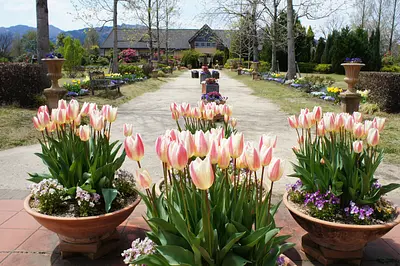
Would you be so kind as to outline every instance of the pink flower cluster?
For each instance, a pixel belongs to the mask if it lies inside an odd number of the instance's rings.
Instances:
[[[201,120],[205,120],[212,121],[216,115],[220,115],[224,116],[225,122],[229,121],[229,119],[232,115],[232,107],[226,104],[218,105],[214,102],[208,103],[207,104],[203,101],[199,101],[197,106],[193,107],[189,104],[184,102],[185,103],[179,104],[175,103],[171,103],[170,108],[173,119],[177,121],[181,115],[185,119],[189,118]]]

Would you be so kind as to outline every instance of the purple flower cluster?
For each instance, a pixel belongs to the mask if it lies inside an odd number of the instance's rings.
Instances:
[[[354,216],[357,215],[358,217],[358,219],[362,220],[369,219],[373,213],[375,211],[370,206],[366,205],[359,207],[352,201],[350,201],[350,205],[344,209],[345,212],[347,216],[354,215]]]
[[[378,179],[376,182],[374,182],[372,186],[374,187],[372,188],[379,189],[382,187],[382,183],[381,185]]]
[[[321,99],[328,101],[335,101],[336,99],[332,96],[321,96]]]
[[[279,256],[277,259],[276,264],[279,266],[284,266],[285,264],[285,258],[283,256]]]
[[[301,180],[299,180],[301,179],[297,180],[295,184],[287,184],[286,186],[286,190],[289,191],[299,191],[303,185]]]
[[[331,191],[328,191],[324,194],[319,191],[318,191],[314,193],[307,193],[305,196],[304,204],[307,205],[312,204],[317,207],[318,210],[322,210],[327,202],[328,205],[329,204],[338,204],[340,203],[340,199],[334,195]]]
[[[155,243],[152,241],[147,237],[143,240],[137,239],[136,240],[132,242],[131,248],[124,251],[121,255],[124,259],[124,263],[127,264],[131,264],[131,261],[136,259],[143,255],[154,254],[156,250],[155,247]]]
[[[65,188],[55,179],[43,179],[43,180],[36,184],[34,184],[30,185],[31,194],[36,198],[38,198],[46,194],[50,194],[51,195],[57,193],[55,192],[65,191]]]
[[[53,52],[54,53],[50,53],[46,55],[46,58],[51,59],[58,59],[56,58],[60,59],[63,58],[63,57],[61,53],[57,53]]]
[[[94,207],[96,202],[97,204],[100,199],[100,195],[96,193],[90,193],[84,190],[77,186],[76,195],[75,199],[76,197],[79,206],[81,206],[83,202],[84,203],[88,203],[89,205],[89,207]]]
[[[345,61],[347,63],[360,63],[362,62],[361,58],[346,58]]]

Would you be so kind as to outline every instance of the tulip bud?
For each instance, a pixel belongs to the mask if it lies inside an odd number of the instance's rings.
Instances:
[[[117,111],[118,109],[119,108],[115,107],[110,106],[107,114],[106,119],[109,123],[113,123],[116,119],[117,115]]]
[[[226,169],[228,168],[230,164],[230,160],[229,147],[229,143],[224,143],[226,144],[222,144],[219,148],[218,159],[218,165],[220,169]]]
[[[277,136],[276,135],[272,135],[268,134],[268,135],[263,134],[260,139],[259,144],[259,149],[261,149],[263,145],[264,146],[269,147],[276,148],[277,138]]]
[[[89,140],[90,138],[90,127],[88,125],[84,125],[79,127],[79,136],[81,140],[85,142]]]
[[[179,132],[177,130],[173,129],[171,130],[167,130],[165,134],[167,136],[172,140],[170,141],[175,141],[179,139]]]
[[[137,169],[135,173],[135,178],[138,184],[144,189],[149,189],[152,183],[152,180],[148,171],[144,169],[140,168],[141,169]]]
[[[353,129],[353,133],[355,137],[355,138],[359,139],[363,137],[364,133],[364,127],[362,123],[357,123],[355,124],[354,125]]]
[[[231,118],[231,125],[234,129],[236,127],[237,123],[237,119],[235,118]]]
[[[104,126],[104,119],[100,112],[96,110],[90,114],[90,124],[95,130],[99,131],[103,130]],[[62,111],[61,109],[60,111]]]
[[[203,131],[197,131],[195,134],[195,156],[200,157],[205,157],[207,154],[209,149],[208,148],[208,143],[204,134]]]
[[[101,110],[103,117],[107,118],[108,117],[111,106],[109,105],[103,105]]]
[[[335,130],[335,117],[334,113],[329,113],[329,112],[324,114],[323,118],[325,129],[327,132],[331,132]]]
[[[317,136],[322,137],[325,135],[325,126],[323,120],[322,120],[318,123],[317,128]]]
[[[293,116],[288,117],[288,121],[291,128],[297,128],[299,127],[299,123],[297,117],[295,115],[291,115]]]
[[[247,141],[246,147],[244,151],[245,156],[247,165],[249,170],[252,171],[257,171],[261,166],[260,155],[258,150],[254,147],[252,143],[248,142]]]
[[[191,114],[193,118],[195,118],[200,119],[202,116],[201,112],[199,108],[200,107],[194,107],[192,110],[192,114]]]
[[[248,167],[248,165],[246,159],[245,153],[243,150],[243,153],[237,158],[236,159],[236,168],[239,169],[247,169]]]
[[[205,109],[205,105],[204,101],[198,101],[198,107],[200,112],[203,112]]]
[[[203,160],[202,161],[200,158],[196,158],[193,162],[192,161],[189,167],[190,175],[192,179],[193,183],[198,189],[202,190],[206,190],[210,188],[213,184],[214,182],[214,173],[211,162],[209,157],[207,157]]]
[[[133,126],[134,125],[130,124],[125,123],[123,126],[123,133],[125,137],[131,136],[133,132]]]
[[[171,114],[172,119],[176,121],[179,120],[180,114],[179,116],[179,112],[175,111],[174,110]]]
[[[59,109],[57,113],[57,123],[61,125],[66,123],[66,118],[67,110],[65,109]]]
[[[124,144],[125,151],[127,156],[132,160],[136,161],[140,161],[144,156],[144,147],[142,139],[140,135],[141,134],[136,134],[136,136],[130,136],[125,139]]]
[[[361,153],[363,150],[363,142],[359,140],[358,141],[354,141],[353,144],[353,149],[355,153]]]
[[[268,166],[270,164],[272,157],[273,152],[273,148],[272,147],[262,146],[260,152],[260,157],[261,165],[264,166]]]
[[[350,131],[349,132],[353,131],[355,121],[354,120],[353,116],[348,116],[345,121],[345,127],[346,131]]]
[[[58,109],[67,109],[67,104],[66,100],[60,99],[58,102]]]
[[[179,109],[181,115],[184,116],[189,116],[190,114],[190,104],[189,104],[185,102],[183,102],[179,107],[180,111]]]
[[[308,129],[312,127],[312,113],[304,113],[299,115],[299,127],[301,128]]]
[[[362,114],[359,112],[353,112],[353,115],[352,115],[354,119],[355,123],[361,123],[362,121]]]
[[[212,140],[210,144],[210,146],[209,151],[207,157],[209,157],[212,165],[217,164],[218,160],[218,149],[217,145],[216,140]]]
[[[40,131],[44,131],[46,127],[45,126],[45,125],[41,123],[41,122],[37,117],[33,117],[32,120],[35,128]]]
[[[72,99],[69,103],[67,109],[67,116],[69,121],[71,121],[75,120],[79,113],[79,102],[74,99]]]
[[[169,164],[174,168],[181,171],[184,169],[188,162],[188,157],[187,152],[183,144],[180,143],[176,141],[170,143],[168,148],[167,155]]]
[[[178,105],[174,102],[175,103],[171,103],[170,106],[170,110],[173,114],[173,112],[178,112]]]
[[[228,123],[230,118],[229,117],[226,113],[224,116],[224,121],[226,125]]]
[[[277,158],[273,158],[269,166],[268,167],[267,173],[268,177],[272,182],[276,182],[277,181],[282,177],[284,169],[284,161],[281,161],[283,160]]]
[[[214,119],[214,110],[210,109],[206,109],[205,112],[205,119],[210,121]]]
[[[155,148],[156,146],[156,152],[160,160],[165,163],[168,163],[168,155],[167,157],[168,148],[170,141],[169,137],[163,136],[159,136],[156,141]]]
[[[367,133],[372,127],[373,129],[373,121],[369,120],[365,120],[364,127],[364,132]]]
[[[335,130],[340,130],[344,125],[344,117],[342,113],[341,113],[337,115],[336,114],[335,121]]]
[[[85,116],[89,114],[89,108],[90,104],[88,102],[84,102],[84,103],[81,109],[80,114],[83,116]]]
[[[384,128],[386,120],[386,118],[383,118],[375,117],[373,121],[373,127],[378,129],[380,133]]]
[[[190,131],[182,131],[179,138],[182,142],[187,152],[188,159],[195,155],[196,148],[194,138]]]
[[[379,130],[375,128],[370,128],[372,129],[369,129],[367,137],[367,142],[370,146],[374,147],[374,146],[378,145],[380,137]]]
[[[313,110],[313,120],[317,122],[319,122],[322,118],[322,108],[319,106],[315,106]]]
[[[224,104],[223,107],[224,116],[225,114],[228,115],[230,118],[232,115],[232,106]]]
[[[233,158],[237,158],[243,153],[244,143],[244,138],[243,133],[234,133],[236,134],[232,134],[229,139],[229,151],[232,157]]]

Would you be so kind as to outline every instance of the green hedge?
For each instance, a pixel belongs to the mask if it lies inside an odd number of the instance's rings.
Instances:
[[[314,71],[318,73],[324,73],[326,74],[333,73],[332,66],[331,64],[319,64],[315,67]]]
[[[264,73],[269,72],[271,68],[271,64],[268,62],[264,61],[260,61],[260,65],[259,70],[260,73]]]
[[[17,63],[0,63],[0,104],[17,104],[22,107],[36,107],[37,103],[38,95],[42,94],[44,89],[50,87],[50,82],[41,66],[37,64]]]
[[[368,95],[369,101],[373,102],[378,104],[379,108],[383,111],[391,113],[395,113],[400,112],[400,73],[374,72],[360,72],[359,81],[357,85],[358,89],[366,90],[370,90]]]
[[[301,73],[313,73],[315,68],[317,65],[316,63],[306,62],[298,62],[299,69]]]
[[[399,74],[400,70],[400,66],[394,65],[388,65],[383,67],[382,67],[381,71],[384,72],[398,72]]]

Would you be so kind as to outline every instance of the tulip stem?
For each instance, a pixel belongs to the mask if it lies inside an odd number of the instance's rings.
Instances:
[[[270,219],[271,213],[270,215],[271,202],[272,198],[272,194],[273,186],[274,182],[272,180],[271,185],[271,186],[268,196],[269,200],[268,204],[267,213],[268,217],[267,215],[267,225],[269,225]]]
[[[184,176],[182,171],[179,171],[180,177],[180,182],[181,190],[180,188],[181,196],[181,200],[183,201],[185,213],[187,224],[190,232],[191,228],[190,230],[190,224],[188,212],[186,202],[183,191],[184,190],[183,177],[184,179],[183,175]]]
[[[203,197],[205,198],[204,201],[206,205],[206,214],[207,218],[205,220],[203,216],[203,228],[207,230],[206,238],[206,242],[208,243],[209,252],[211,258],[212,257],[212,253],[213,233],[211,226],[211,212],[210,205],[208,197],[208,191],[206,190],[204,190]]]
[[[162,162],[163,171],[164,181],[165,188],[167,200],[168,202],[168,187],[167,174],[166,163]]]
[[[151,193],[149,189],[146,189],[146,192],[149,198],[153,205],[154,212],[153,215],[155,215],[157,217],[159,216],[158,213],[155,203],[154,198]]]
[[[259,200],[261,204],[262,201],[262,196],[263,188],[263,184],[264,174],[265,166],[263,166],[262,169],[261,180],[260,187],[260,191]]]
[[[256,203],[255,205],[256,209],[256,213],[255,228],[257,230],[258,213],[259,212],[258,203],[257,205],[258,201],[258,188],[257,177],[257,173],[258,172],[254,171],[255,177],[255,187],[256,199]]]
[[[137,161],[138,167],[141,168],[141,166],[140,161]]]

